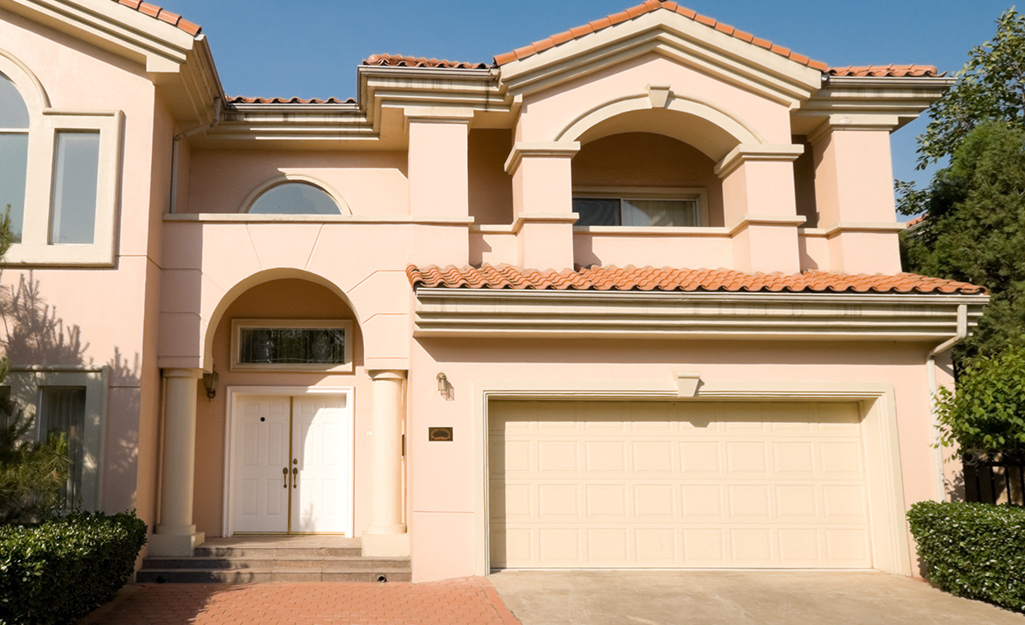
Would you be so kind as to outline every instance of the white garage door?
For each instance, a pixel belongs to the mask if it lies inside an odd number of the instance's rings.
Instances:
[[[865,472],[858,408],[855,404],[821,403],[507,402],[492,402],[489,413],[489,461],[491,565],[496,568],[650,568],[715,567],[786,568],[870,568],[872,564]]]

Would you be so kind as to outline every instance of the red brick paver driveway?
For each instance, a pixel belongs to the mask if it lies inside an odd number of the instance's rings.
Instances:
[[[401,583],[277,583],[242,585],[205,584],[142,584],[127,588],[112,602],[91,614],[78,625],[339,625],[519,625],[485,577],[419,584]]]

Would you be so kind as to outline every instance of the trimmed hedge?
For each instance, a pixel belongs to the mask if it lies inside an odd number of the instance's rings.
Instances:
[[[1020,612],[1025,612],[1025,508],[977,503],[925,501],[913,504],[908,514],[911,530],[918,545],[918,553],[925,566],[925,578],[954,595],[986,601]]]
[[[113,598],[119,589],[125,585],[134,571],[135,561],[146,539],[147,525],[132,512],[111,515],[80,513],[35,526],[0,526],[0,625],[63,625],[72,623]]]

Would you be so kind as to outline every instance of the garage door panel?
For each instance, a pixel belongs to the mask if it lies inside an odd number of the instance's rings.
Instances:
[[[739,567],[864,568],[872,566],[861,436],[857,406],[832,404],[730,404],[535,402],[495,402],[489,416],[492,564],[497,567]]]

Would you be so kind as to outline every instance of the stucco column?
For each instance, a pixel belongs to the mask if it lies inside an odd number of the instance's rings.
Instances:
[[[411,107],[406,110],[405,120],[409,139],[408,156],[408,174],[410,198],[410,214],[419,217],[465,217],[469,216],[468,193],[468,133],[472,112],[461,109],[440,109]]]
[[[890,133],[898,126],[897,117],[881,115],[877,116],[832,116],[818,131],[807,136],[812,148],[815,176],[815,197],[820,229],[824,230],[829,243],[830,257],[829,270],[850,273],[896,273],[901,271],[898,236],[903,227],[896,219],[890,146]]]
[[[161,509],[160,520],[150,541],[150,554],[165,556],[190,556],[197,545],[202,544],[205,538],[203,533],[197,532],[193,522],[193,507],[196,419],[197,381],[202,375],[202,369],[164,369],[163,374],[165,381],[165,411],[163,441],[163,465],[160,492]]]
[[[797,229],[806,219],[797,214],[794,170],[793,163],[803,151],[802,145],[739,145],[717,164],[714,171],[723,181],[723,195],[725,224],[733,238],[734,264],[739,271],[796,273],[800,271],[800,260]]]
[[[402,556],[410,554],[406,525],[402,522],[402,428],[405,404],[403,395],[406,372],[399,370],[373,370],[368,372],[372,380],[372,467],[373,483],[370,522],[362,537],[362,548],[364,555],[385,556]]]
[[[579,142],[516,142],[504,167],[512,178],[513,188],[514,228],[518,246],[518,264],[527,268],[564,270],[574,267],[573,234],[572,228],[578,216],[572,211],[572,180],[571,161],[580,148]]]

